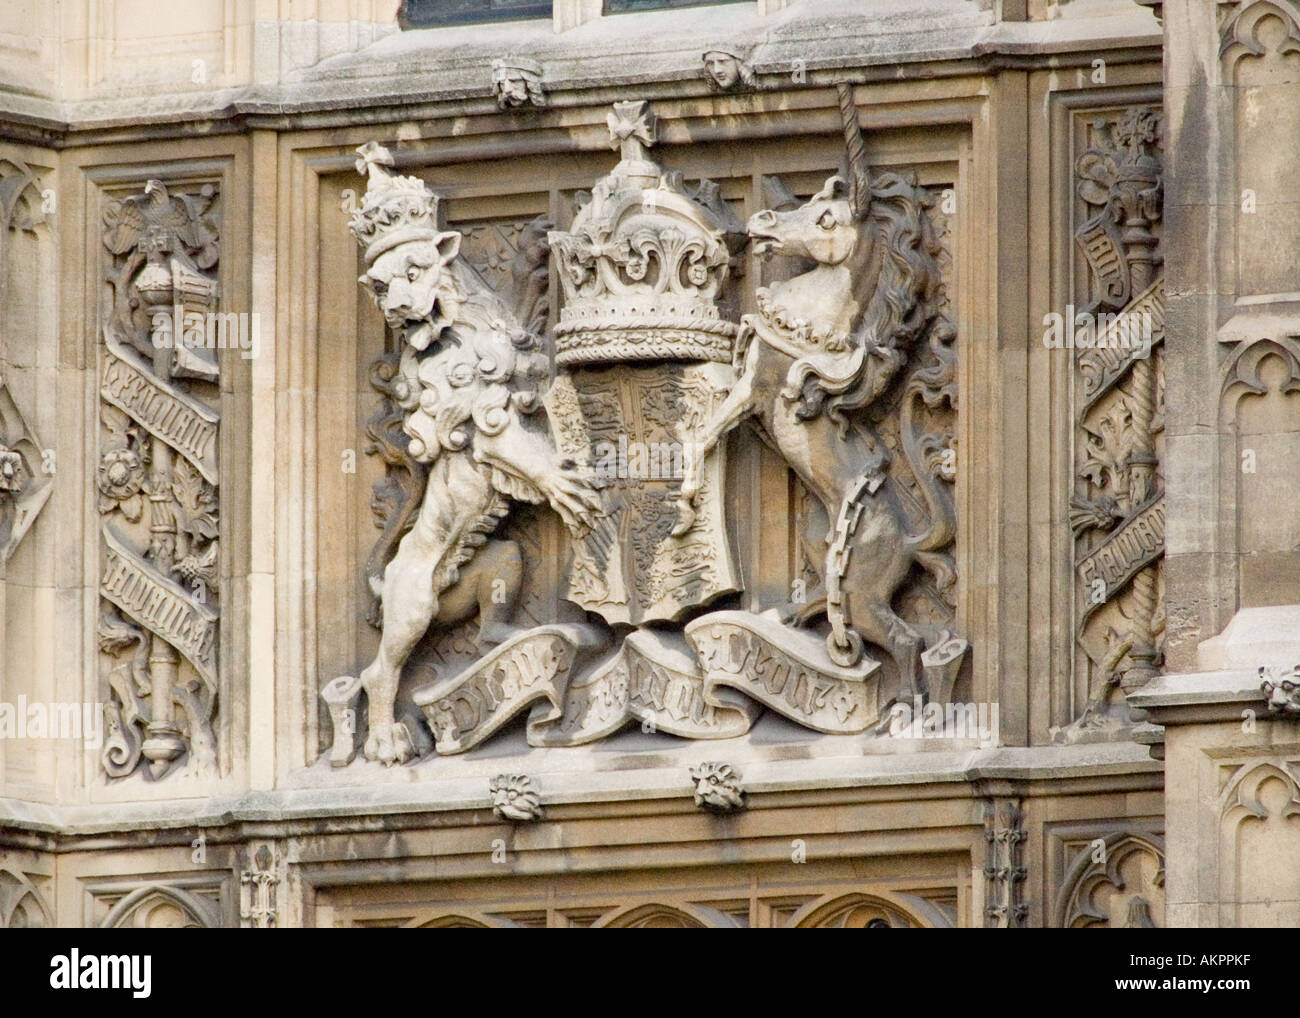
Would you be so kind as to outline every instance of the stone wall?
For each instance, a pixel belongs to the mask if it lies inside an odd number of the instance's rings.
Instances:
[[[262,2],[187,4],[183,15],[120,1],[2,14],[0,174],[5,315],[0,327],[1,439],[22,454],[27,527],[0,570],[0,701],[86,705],[110,726],[100,747],[69,739],[0,739],[0,925],[666,925],[1117,926],[1164,924],[1164,768],[1135,740],[1157,737],[1126,697],[1232,615],[1169,594],[1162,556],[1165,483],[1172,519],[1204,485],[1176,473],[1174,386],[1201,392],[1162,352],[1190,339],[1164,327],[1179,307],[1169,233],[1195,228],[1162,209],[1171,188],[1160,23],[1132,0],[751,3],[605,17],[587,0],[557,1],[553,19],[399,32],[390,3],[296,5],[294,21]],[[743,734],[717,741],[674,737],[669,707],[656,701],[619,733],[582,745],[543,744],[519,723],[464,753],[438,752],[417,691],[491,657],[475,618],[431,627],[395,695],[416,759],[394,767],[370,759],[352,699],[331,716],[330,684],[362,674],[382,640],[375,590],[398,535],[383,524],[424,491],[385,442],[404,418],[383,400],[404,345],[356,279],[372,266],[347,227],[371,197],[356,150],[378,141],[402,175],[437,193],[437,231],[460,234],[458,255],[495,295],[523,299],[550,343],[572,298],[540,240],[581,232],[583,201],[629,152],[613,104],[642,100],[655,125],[641,155],[684,179],[651,187],[683,196],[730,241],[715,306],[722,321],[764,317],[760,286],[777,292],[809,266],[745,247],[744,224],[760,211],[803,207],[852,156],[851,121],[869,173],[913,194],[933,243],[932,317],[952,323],[950,395],[916,412],[938,444],[930,467],[953,501],[952,584],[910,567],[884,602],[924,636],[930,702],[995,708],[993,730],[962,732],[887,709],[908,669],[867,633],[880,726],[817,729],[769,700],[719,701],[749,718]],[[708,607],[756,616],[819,585],[819,535],[834,527],[776,443],[743,424],[727,436],[719,506],[739,588]],[[592,624],[570,597],[571,538],[559,514],[521,499],[500,532],[521,557],[517,626]],[[184,312],[241,316],[257,338],[190,362],[151,351],[153,292]],[[1078,312],[1154,314],[1148,357],[1099,358],[1046,342],[1051,319]],[[925,366],[920,349],[871,410],[905,531],[925,525],[924,479],[907,467],[902,378]],[[1245,399],[1248,434],[1287,432],[1285,379],[1275,399]],[[654,627],[685,650],[687,612]],[[1272,556],[1275,534],[1242,550]]]

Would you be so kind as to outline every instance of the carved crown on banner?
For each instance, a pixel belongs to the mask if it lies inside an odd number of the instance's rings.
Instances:
[[[547,237],[557,260],[565,301],[555,333],[557,362],[562,366],[642,360],[731,361],[736,326],[720,318],[717,302],[729,269],[728,224],[709,204],[717,206],[716,185],[704,181],[694,195],[687,190],[679,173],[665,173],[646,153],[655,140],[656,122],[645,101],[616,103],[608,118],[612,146],[621,150],[621,162],[595,186],[568,231],[551,231]]]

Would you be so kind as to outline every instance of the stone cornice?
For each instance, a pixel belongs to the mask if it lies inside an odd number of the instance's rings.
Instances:
[[[0,88],[0,136],[57,149],[81,145],[276,130],[328,129],[355,124],[501,116],[491,87],[490,63],[501,45],[466,45],[448,53],[442,46],[406,42],[411,36],[435,37],[435,31],[389,37],[360,52],[329,60],[289,81],[202,92],[126,96],[65,102]],[[949,26],[879,38],[866,26],[861,37],[804,35],[770,39],[755,52],[756,90],[723,97],[734,102],[825,87],[846,79],[860,83],[924,80],[1017,71],[1089,68],[1098,57],[1113,65],[1160,62],[1162,38],[1139,12],[1137,19],[1117,18],[1015,25],[967,26],[962,33]],[[682,40],[653,52],[613,53],[560,35],[536,39],[535,59],[545,67],[548,104],[552,110],[602,107],[631,93],[652,100],[718,100],[699,72],[699,40]],[[533,114],[508,114],[512,130],[527,130],[536,122]],[[406,44],[392,55],[382,49],[395,39]],[[799,81],[794,80],[795,59],[803,60]]]

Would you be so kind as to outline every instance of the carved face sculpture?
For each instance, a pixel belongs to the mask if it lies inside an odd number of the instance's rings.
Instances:
[[[461,301],[460,290],[451,274],[444,268],[458,255],[461,239],[459,232],[447,231],[430,240],[410,241],[396,246],[378,256],[360,280],[371,293],[391,328],[407,328],[407,341],[417,349],[423,349],[456,317]]]
[[[526,104],[529,100],[528,80],[521,70],[507,69],[500,74],[497,83],[498,102],[505,107],[518,107]]]
[[[1296,714],[1300,712],[1300,684],[1290,679],[1283,679],[1275,683],[1267,680],[1261,685],[1268,699],[1268,709],[1270,713]],[[1261,669],[1261,674],[1266,670]]]
[[[494,812],[502,818],[514,821],[530,821],[540,819],[542,812],[539,796],[528,777],[521,775],[501,775],[491,781],[490,790],[492,795]]]
[[[712,50],[703,54],[703,61],[707,75],[718,89],[725,91],[735,88],[741,81],[742,73],[741,61],[737,56],[718,50]]]
[[[739,782],[739,776],[730,765],[705,762],[692,768],[690,772],[696,783],[695,801],[698,806],[714,812],[732,812],[743,808],[744,801]]]
[[[755,214],[747,223],[747,232],[754,242],[754,252],[761,255],[774,254],[808,258],[823,264],[840,264],[852,254],[857,244],[858,231],[846,193],[846,185],[840,177],[831,177],[823,189],[804,205],[796,209],[783,212],[764,210]]]

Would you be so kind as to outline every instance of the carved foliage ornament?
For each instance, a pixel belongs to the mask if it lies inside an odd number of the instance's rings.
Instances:
[[[218,753],[213,728],[218,687],[219,551],[218,462],[219,390],[218,348],[246,344],[248,322],[217,314],[218,197],[212,184],[175,189],[151,179],[142,192],[108,201],[103,214],[103,242],[110,256],[107,280],[114,295],[104,324],[100,384],[100,454],[95,476],[102,535],[100,644],[101,674],[109,688],[102,762],[113,779],[133,774],[143,761],[151,778],[162,778],[182,756],[200,773],[215,774]]]
[[[377,360],[372,377],[386,401],[368,431],[390,470],[374,500],[383,534],[366,570],[382,604],[380,652],[359,675],[334,678],[322,692],[335,723],[334,764],[347,764],[355,751],[351,721],[362,690],[368,703],[361,745],[367,758],[395,765],[416,754],[426,726],[438,754],[471,750],[524,712],[530,746],[572,746],[602,738],[631,723],[692,738],[743,736],[765,707],[819,732],[867,733],[889,695],[948,696],[968,645],[951,631],[955,598],[952,415],[956,400],[955,330],[947,319],[940,252],[925,193],[907,176],[870,174],[851,88],[838,91],[849,167],[806,204],[792,200],[741,225],[710,181],[689,184],[651,158],[657,123],[646,102],[616,103],[607,122],[619,161],[583,200],[567,230],[523,230],[509,272],[470,252],[465,233],[439,227],[437,198],[419,178],[395,173],[393,155],[373,142],[358,150],[368,192],[351,225],[367,261],[362,280],[397,339],[397,349]],[[822,578],[808,602],[753,611],[708,610],[712,600],[740,588],[724,521],[724,436],[746,418],[754,420],[817,499],[832,536],[808,541]],[[584,623],[556,622],[535,606],[524,612],[521,544],[510,537],[520,502],[550,507],[566,526],[572,556],[566,597],[589,613]],[[747,238],[759,248],[808,259],[815,267],[758,295],[761,312],[735,324],[723,314],[723,293]],[[439,655],[434,678],[399,701],[400,674],[417,649],[458,633],[470,644],[458,661]],[[554,370],[538,333],[547,252],[553,252],[564,298],[554,335]],[[898,591],[921,575],[933,601],[933,622],[907,622],[892,606]],[[881,664],[864,651],[869,643],[893,656],[902,691],[879,695]],[[508,774],[494,786],[499,811],[526,791]],[[703,801],[731,804],[719,771]]]

